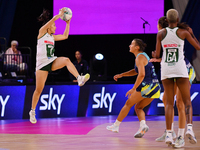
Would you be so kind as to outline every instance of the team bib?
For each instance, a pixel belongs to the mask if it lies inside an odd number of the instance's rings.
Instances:
[[[53,45],[49,44],[47,44],[46,47],[47,53],[47,57],[53,57],[54,55],[55,50]]]
[[[168,63],[173,63],[178,62],[179,55],[178,50],[178,48],[167,48],[166,51],[166,58],[165,62]]]

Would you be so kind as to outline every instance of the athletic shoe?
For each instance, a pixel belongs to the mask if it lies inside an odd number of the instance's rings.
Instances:
[[[167,146],[173,146],[174,142],[173,141],[172,133],[170,131],[167,135],[166,133],[165,143],[169,145]]]
[[[113,124],[114,125],[108,126],[107,125],[106,129],[111,131],[114,132],[118,133],[119,131],[119,126],[117,126]]]
[[[160,137],[155,140],[155,141],[160,142],[164,142],[165,141],[166,133],[166,129],[164,133],[161,137]],[[176,138],[176,134],[173,130],[172,136],[174,140]]]
[[[165,141],[166,133],[166,129],[164,133],[161,137],[160,137],[155,140],[155,141],[160,142],[164,142]]]
[[[78,85],[81,86],[83,86],[85,83],[86,82],[89,80],[90,76],[91,75],[87,74],[83,76],[79,76],[77,80],[78,81]]]
[[[185,144],[184,138],[181,136],[180,136],[175,140],[174,147],[176,148],[180,148],[184,146]]]
[[[195,136],[194,137],[194,133],[193,130],[188,129],[186,133],[186,136],[191,144],[196,144],[197,142],[197,140]]]
[[[35,117],[36,113],[35,115],[35,111],[31,110],[30,111],[29,113],[30,117],[30,122],[34,124],[37,122],[37,121]]]
[[[136,134],[133,136],[136,138],[142,138],[144,135],[149,129],[149,128],[145,123],[144,125],[140,127]]]

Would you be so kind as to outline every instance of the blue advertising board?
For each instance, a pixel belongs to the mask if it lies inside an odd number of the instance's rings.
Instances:
[[[22,119],[23,114],[24,104],[25,98],[26,86],[0,86],[0,105],[1,119]]]
[[[200,104],[200,84],[193,84],[191,87],[190,93],[191,97],[190,96],[191,100],[193,109],[193,115],[199,115],[200,113],[200,108],[199,110]],[[146,113],[148,115],[163,115],[165,114],[164,109],[164,105],[162,101],[163,93],[163,89],[162,91],[159,99],[155,99],[152,101],[148,110]],[[176,106],[176,97],[175,95],[174,108],[175,106],[175,111],[174,111],[176,115],[178,114]]]
[[[88,116],[113,115],[118,115],[121,109],[124,105],[127,99],[126,95],[127,91],[133,87],[133,84],[91,84],[81,87],[74,85],[46,85],[39,99],[38,104],[36,108],[36,112],[37,118],[67,117]],[[30,118],[28,114],[30,110],[31,106],[31,101],[35,86],[0,86],[0,119],[25,119]],[[159,99],[154,99],[149,106],[144,109],[146,115],[164,115],[164,106],[162,102],[163,89],[162,87],[161,95]],[[193,115],[200,115],[200,108],[199,110],[200,102],[200,84],[193,84],[191,88],[191,98],[193,109]],[[135,115],[134,106],[130,111],[128,115]],[[177,116],[177,109],[175,105],[175,113]],[[176,105],[176,99],[174,103]]]
[[[131,89],[134,86],[130,84],[113,84],[105,85],[102,84],[98,85],[90,85],[90,89],[88,105],[86,116],[106,115],[118,115],[121,109],[124,105],[127,99],[127,97],[125,97],[127,91]],[[134,111],[134,107],[130,110],[129,115],[133,115]]]
[[[87,111],[86,116],[107,115],[118,115],[121,109],[124,105],[127,99],[125,96],[126,92],[131,89],[134,85],[126,84],[113,84],[111,85],[91,85],[90,91]],[[145,108],[145,114],[148,115],[163,115],[165,114],[164,109],[164,105],[162,101],[163,93],[163,88],[161,84],[161,94],[159,99],[154,99],[151,103],[150,105]],[[200,113],[200,108],[199,110],[200,104],[200,84],[193,84],[191,88],[191,98],[193,109],[193,114],[195,115],[199,115]],[[128,115],[134,115],[134,106],[130,111]],[[178,114],[176,106],[175,107],[175,112],[176,116]],[[174,102],[176,105],[176,98],[175,96],[175,102]]]
[[[77,115],[78,103],[79,97],[79,93],[80,87],[76,85],[46,85],[44,88],[39,100],[36,110],[37,117],[42,118],[61,117],[76,117]]]

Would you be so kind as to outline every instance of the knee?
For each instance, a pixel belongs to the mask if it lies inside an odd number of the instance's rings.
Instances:
[[[43,89],[39,88],[36,88],[34,93],[37,95],[40,95],[42,93]]]
[[[191,105],[191,101],[189,96],[188,98],[183,98],[183,102],[185,106],[190,106]]]
[[[137,112],[139,110],[144,109],[138,104],[136,104],[134,110],[135,108],[135,112]]]
[[[173,108],[174,104],[174,100],[166,100],[166,106],[172,106]]]
[[[126,107],[131,108],[133,106],[130,101],[129,99],[128,99],[125,104]]]
[[[67,57],[65,57],[63,58],[66,63],[70,63],[71,62],[69,58]]]
[[[177,99],[176,104],[178,110],[184,109],[185,107],[185,106],[181,99]]]

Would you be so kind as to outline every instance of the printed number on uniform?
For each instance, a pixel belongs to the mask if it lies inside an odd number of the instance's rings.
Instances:
[[[179,58],[178,49],[176,48],[170,48],[166,49],[166,58],[165,62],[169,63],[178,62],[178,56]]]
[[[51,57],[54,56],[54,52],[55,50],[53,45],[49,44],[46,45],[47,53],[47,57]]]

